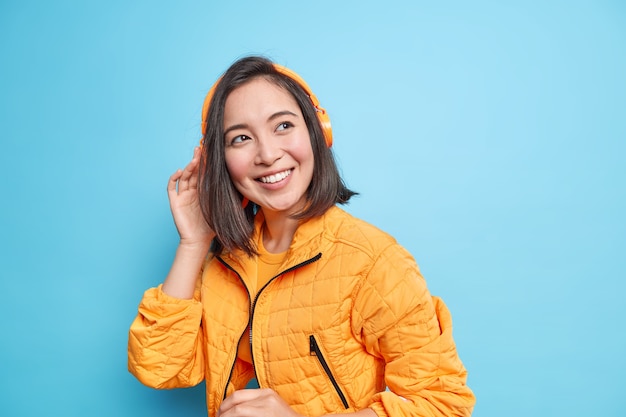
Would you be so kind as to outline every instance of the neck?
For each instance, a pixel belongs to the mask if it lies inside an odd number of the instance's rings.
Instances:
[[[299,224],[299,220],[290,217],[283,214],[268,212],[264,212],[265,222],[263,229],[262,227],[263,237],[263,244],[266,250],[271,253],[281,253],[287,251],[292,241]]]

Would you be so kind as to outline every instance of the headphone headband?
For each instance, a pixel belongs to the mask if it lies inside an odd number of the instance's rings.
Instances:
[[[319,101],[305,81],[297,74],[293,71],[283,66],[274,63],[273,66],[276,71],[281,74],[284,75],[298,83],[305,91],[312,103],[316,111],[317,117],[320,123],[327,147],[331,147],[333,142],[332,129],[329,116],[325,109],[320,106]],[[201,131],[203,136],[206,134],[207,122],[206,118],[208,114],[209,107],[215,91],[222,78],[220,77],[208,92],[203,103],[202,114]]]

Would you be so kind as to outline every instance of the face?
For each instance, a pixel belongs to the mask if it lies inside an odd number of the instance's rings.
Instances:
[[[289,92],[262,78],[257,78],[233,90],[227,97],[224,114],[225,158],[231,179],[239,192],[245,197],[259,205],[267,216],[271,212],[288,215],[302,209],[306,203],[306,191],[311,181],[314,164],[314,158],[308,130],[298,104]]]

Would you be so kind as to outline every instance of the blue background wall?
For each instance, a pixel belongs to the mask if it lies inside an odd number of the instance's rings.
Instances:
[[[187,162],[199,137],[199,117],[203,96],[219,74],[237,57],[260,52],[296,70],[309,82],[331,114],[336,140],[335,149],[348,185],[362,193],[348,209],[396,236],[416,257],[434,293],[444,297],[453,313],[458,347],[478,399],[474,416],[617,416],[625,413],[626,331],[626,231],[625,160],[626,116],[626,5],[620,1],[396,1],[234,2],[182,1],[176,6],[154,1],[0,1],[0,165],[3,187],[1,201],[0,414],[4,416],[204,416],[203,387],[165,392],[145,388],[126,372],[126,334],[143,291],[164,279],[177,242],[165,191],[168,175]]]

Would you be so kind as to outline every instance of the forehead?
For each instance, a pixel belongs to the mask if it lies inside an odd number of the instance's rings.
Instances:
[[[224,112],[224,120],[225,124],[229,121],[234,121],[234,119],[255,117],[258,118],[268,117],[278,111],[288,110],[296,114],[301,116],[301,111],[293,95],[286,89],[273,82],[261,77],[258,77],[234,89],[228,96],[226,100]]]

